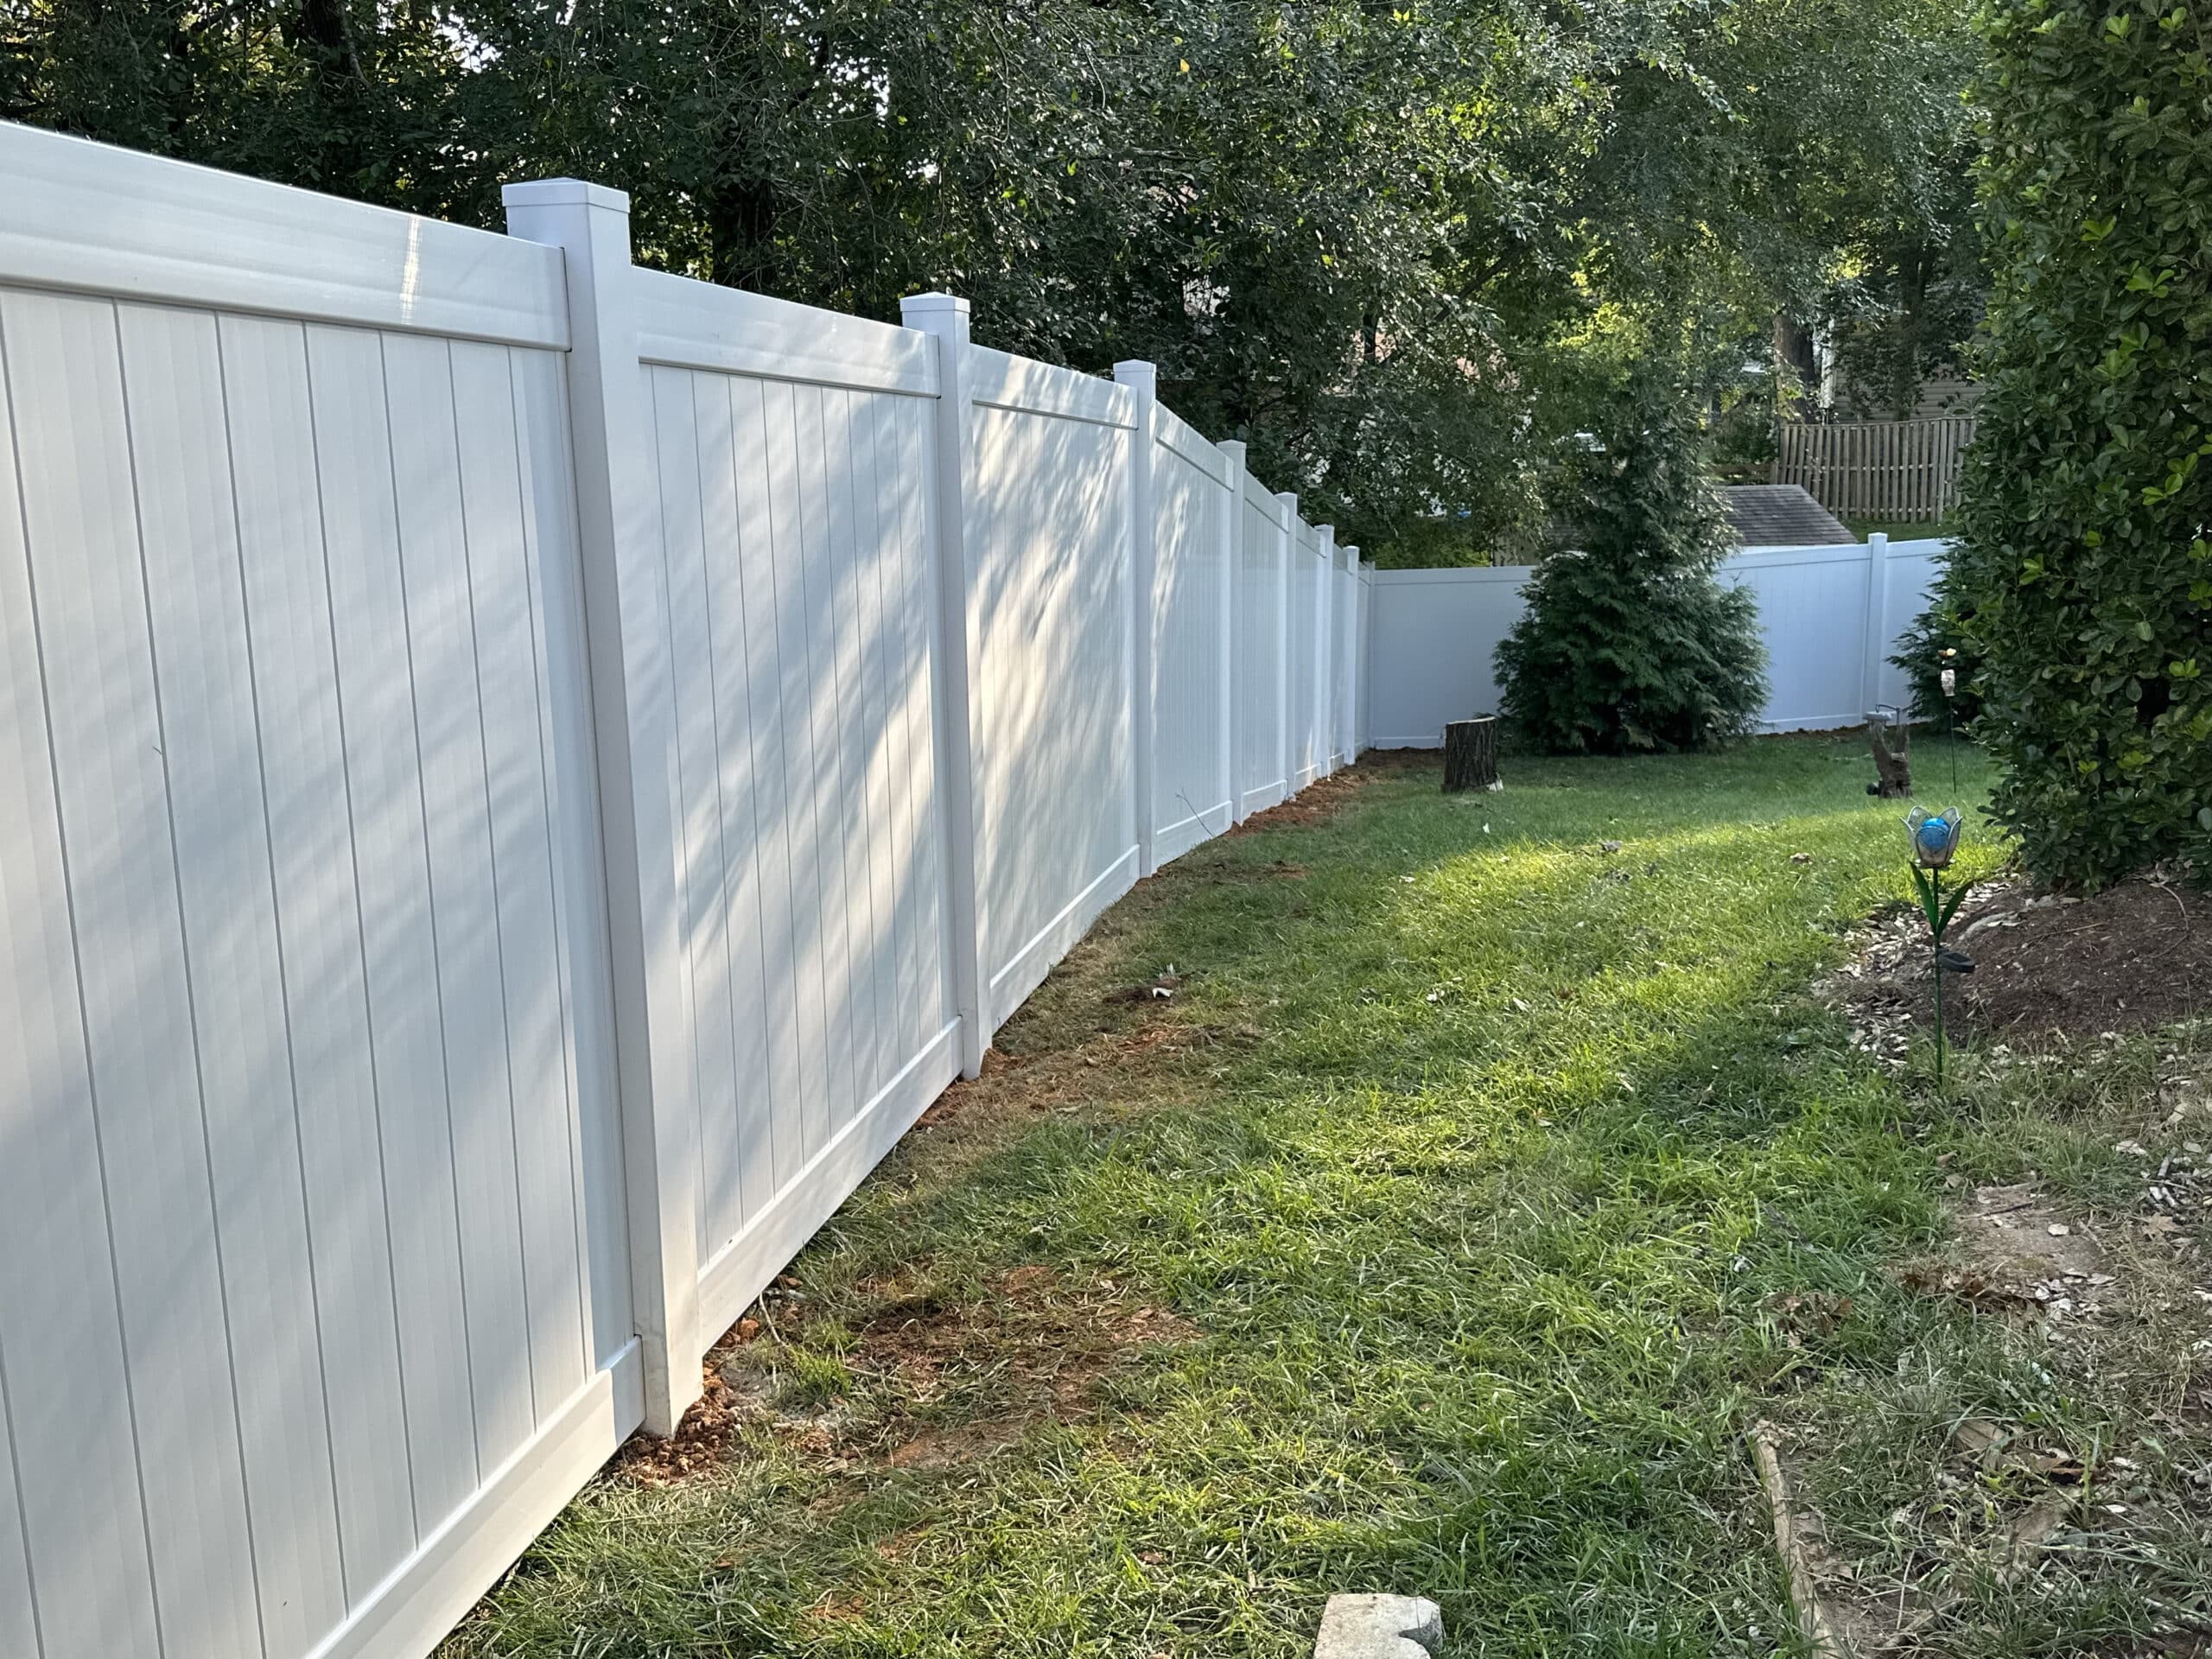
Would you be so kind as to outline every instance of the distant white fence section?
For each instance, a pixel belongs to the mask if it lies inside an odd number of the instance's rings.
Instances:
[[[1156,867],[1357,754],[1369,724],[1363,642],[1375,575],[1157,402],[1149,365],[1102,380],[973,346],[964,301],[919,296],[893,327],[636,269],[624,196],[567,180],[512,188],[508,237],[429,222],[10,126],[0,130],[0,1654],[48,1659],[411,1659],[426,1652],[633,1428],[668,1429],[699,1391],[701,1356],[1114,899]]]
[[[1887,662],[1899,638],[1925,606],[1946,551],[1942,540],[1893,542],[1878,534],[1865,543],[1746,550],[1723,562],[1720,578],[1755,593],[1769,658],[1770,696],[1760,723],[1768,731],[1823,729],[1855,725],[1877,704],[1904,704],[1910,696],[1904,672]],[[1372,734],[1360,731],[1362,747],[1440,747],[1444,722],[1498,707],[1494,651],[1523,613],[1529,566],[1387,570],[1362,575],[1371,587],[1372,620],[1364,634]]]

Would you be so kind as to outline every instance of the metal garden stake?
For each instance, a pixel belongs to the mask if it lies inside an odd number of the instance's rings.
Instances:
[[[1936,1046],[1936,1079],[1939,1089],[1943,1085],[1945,1062],[1945,1039],[1942,995],[1944,974],[1972,973],[1972,959],[1944,946],[1945,933],[1971,884],[1961,881],[1946,895],[1942,875],[1951,862],[1961,835],[1961,815],[1955,807],[1933,817],[1916,806],[1904,821],[1910,835],[1914,857],[1911,872],[1921,906],[1930,931],[1935,1001],[1935,1029]]]

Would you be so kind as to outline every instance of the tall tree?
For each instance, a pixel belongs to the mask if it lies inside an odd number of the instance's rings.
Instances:
[[[502,181],[560,172],[594,177],[630,192],[640,259],[692,275],[887,319],[902,293],[942,286],[968,294],[988,343],[1096,371],[1126,355],[1156,359],[1168,399],[1211,435],[1243,437],[1265,476],[1301,492],[1350,538],[1430,558],[1534,547],[1548,514],[1542,494],[1581,383],[1601,384],[1623,338],[1735,362],[1777,309],[1806,305],[1876,233],[1871,207],[1932,168],[1923,114],[1954,73],[1937,48],[1961,0],[0,0],[0,108],[13,118],[459,220],[496,226]]]
[[[2094,887],[2177,854],[2212,864],[2212,22],[2186,4],[2012,0],[1986,14],[1993,52],[1981,198],[1996,269],[1983,364],[1987,388],[1963,481],[1960,537],[1945,582],[1944,608],[1964,621],[1983,702],[1975,733],[2003,764],[1993,804],[2038,877]]]

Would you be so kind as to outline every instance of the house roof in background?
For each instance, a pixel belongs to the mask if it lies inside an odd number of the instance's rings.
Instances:
[[[1769,485],[1726,486],[1720,491],[1740,543],[1745,547],[1793,546],[1855,543],[1858,537],[1798,485]]]

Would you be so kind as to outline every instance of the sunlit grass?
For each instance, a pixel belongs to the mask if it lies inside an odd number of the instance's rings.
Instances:
[[[665,1490],[606,1480],[583,1497],[450,1646],[453,1655],[1302,1656],[1330,1590],[1396,1589],[1443,1601],[1456,1655],[1772,1654],[1787,1618],[1738,1437],[1777,1388],[1897,1376],[1980,1341],[1957,1311],[1901,1292],[1890,1269],[1944,1231],[1939,1147],[1997,1169],[2045,1124],[1960,1119],[1875,1072],[1806,992],[1859,918],[1909,898],[1897,804],[1869,800],[1859,743],[1808,737],[1696,759],[1511,762],[1503,794],[1445,798],[1432,771],[1384,769],[1332,820],[1217,841],[1138,891],[1000,1039],[1032,1066],[1065,1063],[1081,1086],[1049,1111],[1009,1113],[956,1158],[927,1132],[909,1142],[795,1265],[801,1300],[782,1306],[783,1368],[807,1404],[834,1403],[837,1435],[749,1429],[720,1473]],[[851,1338],[890,1294],[988,1311],[1008,1270],[1043,1264],[1060,1291],[1173,1310],[1196,1336],[1145,1347],[1060,1409],[1032,1411],[960,1459],[892,1467],[883,1439],[993,1421],[1026,1386],[1018,1332],[981,1325],[964,1369],[932,1395],[868,1365]],[[1786,1346],[1768,1299],[1803,1289],[1851,1295],[1856,1311],[1808,1352]],[[1177,1046],[1122,1044],[1145,1011],[1098,997],[1174,967]],[[1979,800],[1986,776],[1974,754],[1961,759],[1961,805]],[[1991,870],[2002,850],[1974,834],[1964,866]]]

